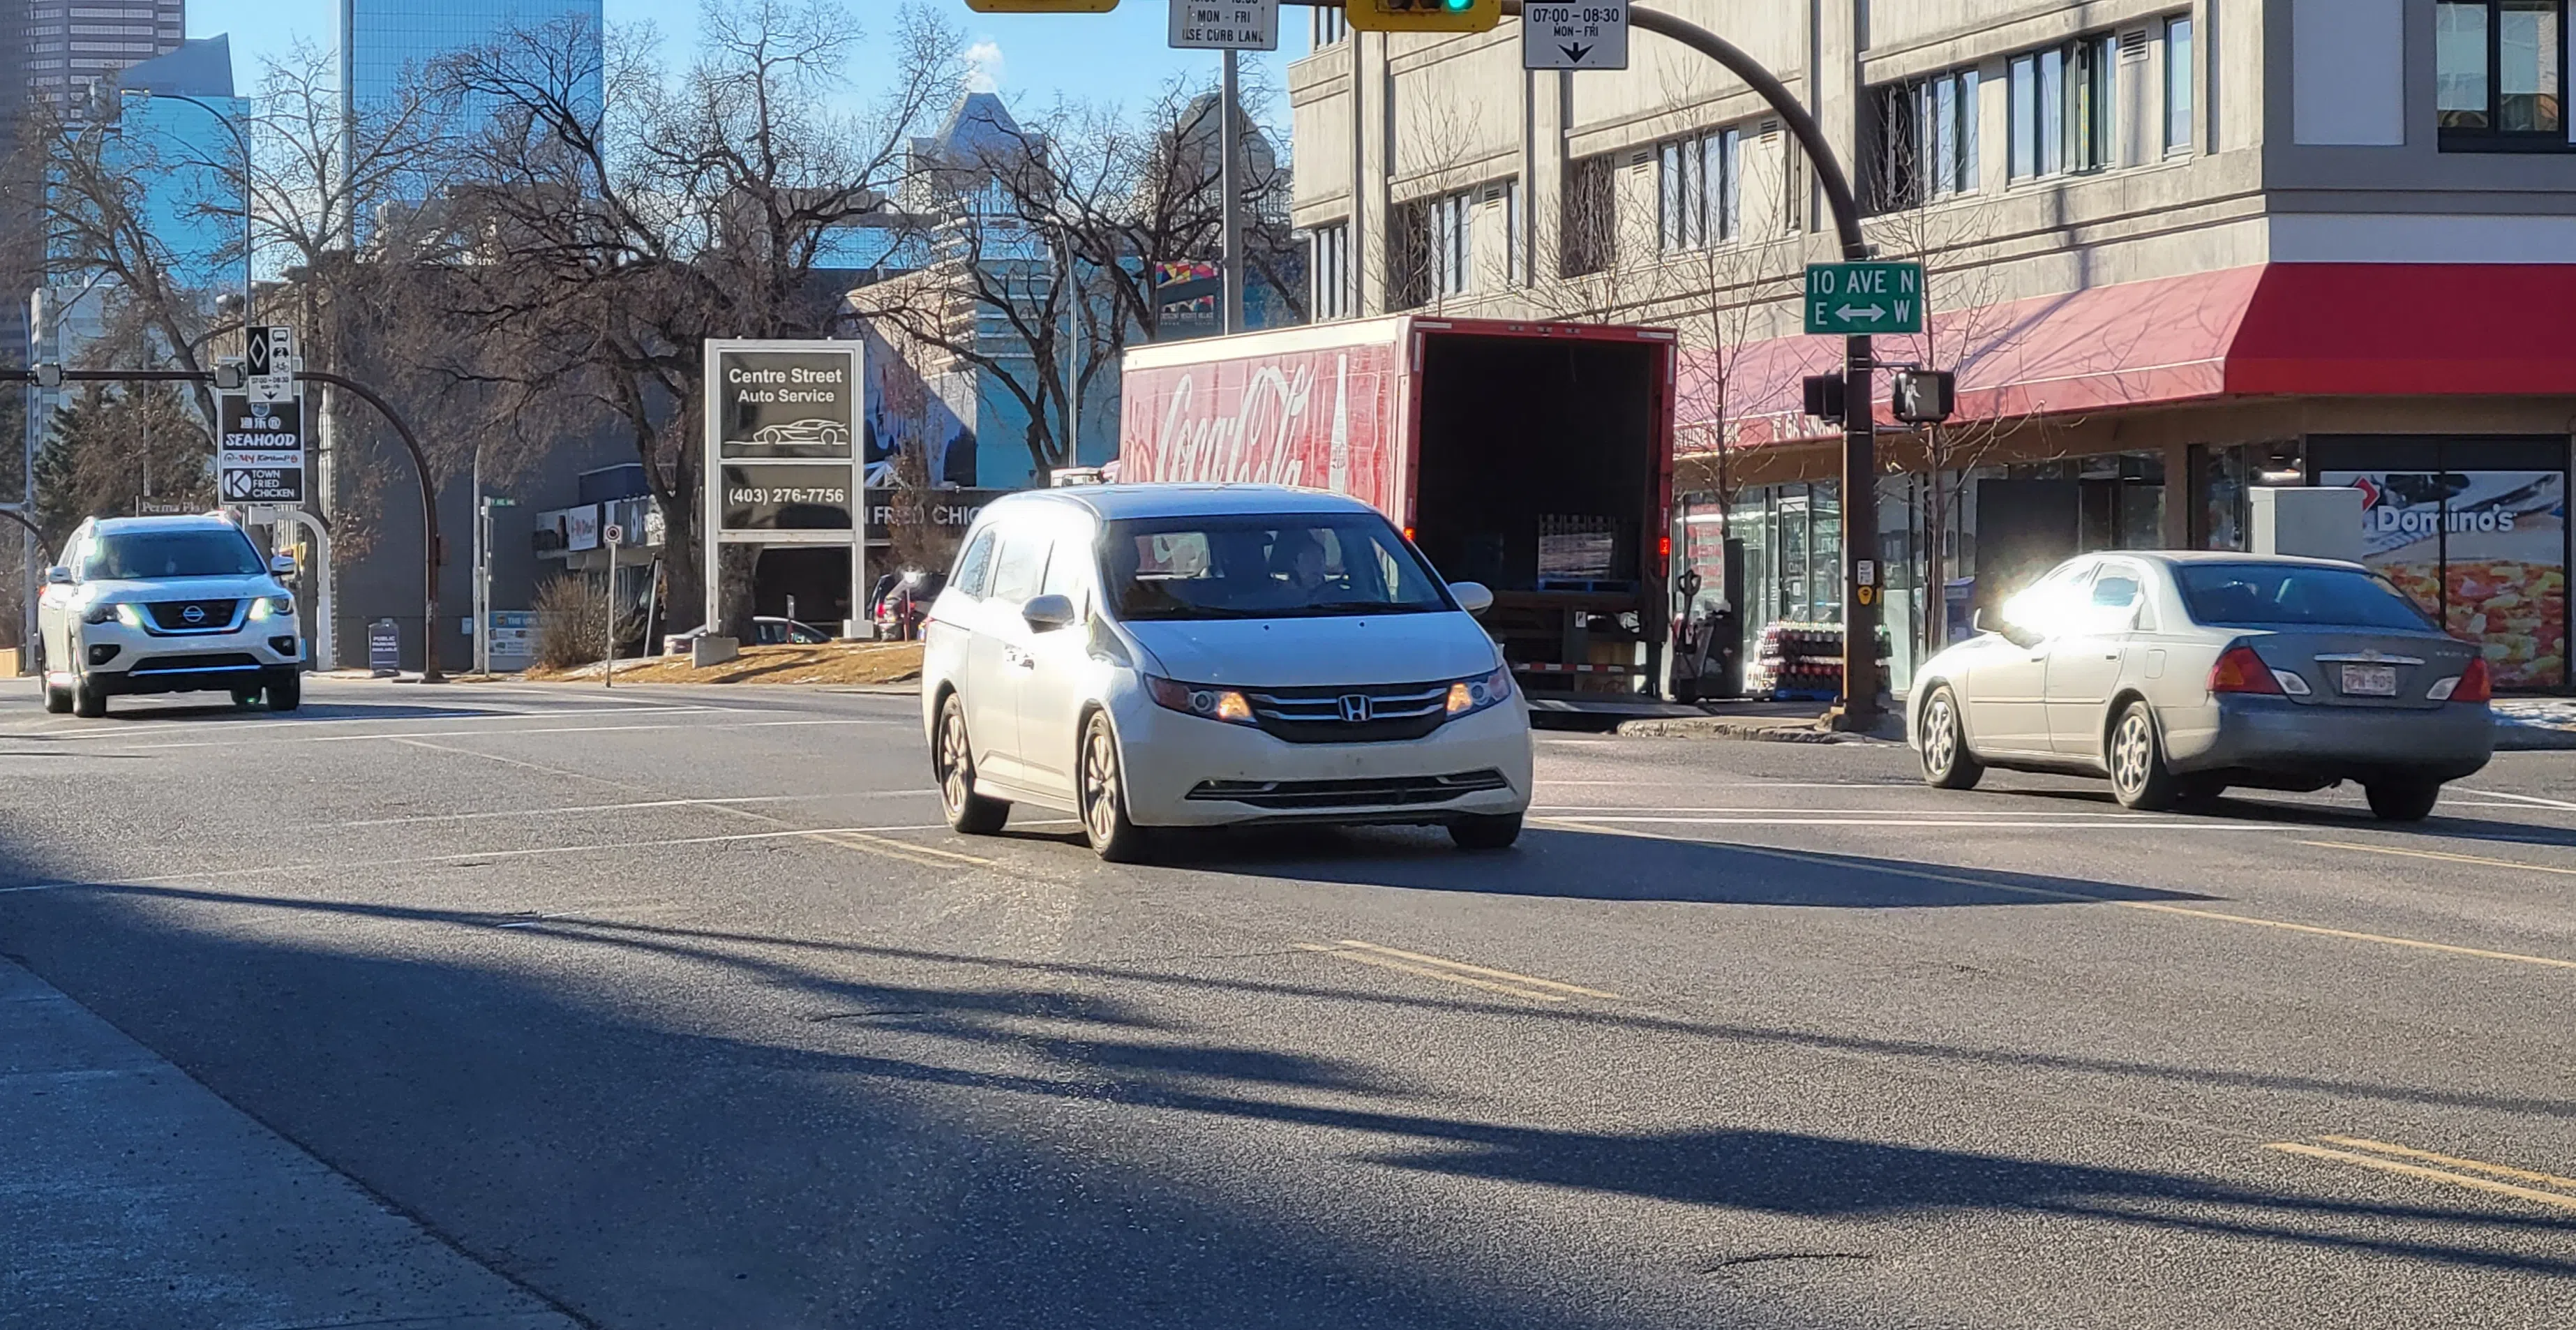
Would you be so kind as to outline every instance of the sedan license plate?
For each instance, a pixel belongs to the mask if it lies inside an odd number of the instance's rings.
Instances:
[[[2341,668],[2341,690],[2345,695],[2376,697],[2394,697],[2396,690],[2396,668],[2392,665],[2345,664]]]

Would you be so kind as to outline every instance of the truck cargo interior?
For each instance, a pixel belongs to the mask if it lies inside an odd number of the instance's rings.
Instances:
[[[1483,582],[1498,594],[1487,621],[1515,662],[1642,666],[1653,626],[1640,621],[1644,543],[1655,538],[1660,345],[1434,334],[1424,346],[1416,542],[1446,577]],[[1561,675],[1524,678],[1538,691],[1629,691],[1636,681],[1618,675]]]

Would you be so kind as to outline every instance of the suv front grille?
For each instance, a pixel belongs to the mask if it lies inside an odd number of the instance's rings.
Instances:
[[[1350,807],[1411,806],[1447,802],[1465,794],[1507,788],[1508,782],[1499,770],[1489,769],[1436,776],[1295,781],[1203,781],[1188,794],[1189,800],[1235,802],[1275,811],[1307,811]]]
[[[240,601],[233,599],[209,599],[176,601],[150,602],[147,606],[154,630],[165,633],[222,632],[233,627]],[[192,609],[197,617],[189,618]]]
[[[1401,741],[1427,736],[1446,720],[1448,682],[1423,684],[1359,685],[1242,690],[1260,728],[1278,738],[1298,743],[1343,743]]]

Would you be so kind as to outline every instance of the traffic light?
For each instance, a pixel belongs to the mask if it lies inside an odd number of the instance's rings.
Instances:
[[[968,8],[973,11],[991,13],[1101,13],[1114,9],[1119,0],[966,0]]]
[[[1837,424],[1843,423],[1846,416],[1846,381],[1842,375],[1807,376],[1803,381],[1804,399],[1804,412],[1807,416]]]
[[[1500,0],[1346,0],[1346,13],[1349,27],[1360,30],[1411,33],[1472,33],[1490,31],[1498,25],[1502,16]]]
[[[1894,375],[1892,390],[1892,412],[1899,421],[1914,424],[1931,424],[1946,421],[1956,412],[1956,390],[1954,374],[1945,371],[1907,370]]]

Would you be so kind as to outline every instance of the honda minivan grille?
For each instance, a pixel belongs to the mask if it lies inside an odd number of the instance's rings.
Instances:
[[[1261,729],[1288,742],[1339,743],[1401,741],[1427,736],[1446,719],[1448,683],[1354,685],[1242,690]]]

